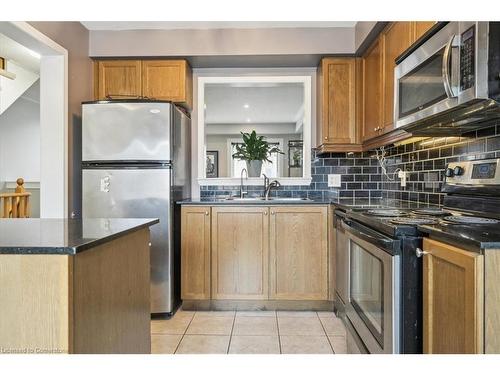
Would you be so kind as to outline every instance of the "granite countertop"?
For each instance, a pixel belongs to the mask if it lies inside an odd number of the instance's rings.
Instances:
[[[265,206],[272,205],[331,205],[331,200],[304,199],[298,198],[295,199],[274,197],[270,200],[266,200],[258,198],[244,199],[245,200],[221,198],[208,197],[204,198],[195,198],[178,201],[175,203],[182,205],[267,205]]]
[[[430,238],[439,241],[444,242],[457,247],[472,251],[479,252],[490,249],[500,249],[500,224],[476,225],[442,224],[437,225],[422,225],[418,226],[419,230],[429,235]]]
[[[159,222],[158,219],[31,219],[0,219],[0,254],[49,254],[74,255],[137,230],[146,228]]]

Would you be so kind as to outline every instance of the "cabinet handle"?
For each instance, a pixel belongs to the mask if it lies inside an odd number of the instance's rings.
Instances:
[[[418,258],[422,257],[424,255],[428,254],[428,252],[424,251],[419,248],[416,248],[415,253]]]
[[[324,137],[325,140],[328,140],[328,137]]]
[[[273,211],[271,211],[271,215],[275,215],[275,212]]]
[[[264,215],[267,216],[268,212],[267,214],[267,211],[264,211]]]
[[[208,216],[209,214],[208,210],[207,212],[206,210],[205,215]]]

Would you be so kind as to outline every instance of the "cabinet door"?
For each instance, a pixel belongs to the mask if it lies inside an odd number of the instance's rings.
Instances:
[[[423,334],[424,346],[424,353],[483,353],[483,255],[467,251],[426,238],[424,242],[424,251],[428,253],[424,255],[423,293],[424,297],[424,330]]]
[[[324,58],[321,63],[321,76],[319,77],[321,81],[321,96],[318,100],[322,101],[320,116],[322,138],[320,143],[333,144],[356,144],[356,107],[355,82],[356,63],[354,58]]]
[[[381,52],[380,39],[377,39],[363,58],[363,108],[364,116],[363,137],[363,141],[373,138],[379,135],[379,131],[381,128],[381,113],[382,75]]]
[[[384,133],[392,130],[394,121],[394,77],[395,59],[411,45],[413,40],[413,31],[411,22],[393,22],[384,31],[381,38],[383,51],[383,96],[382,125]]]
[[[106,99],[108,96],[114,98],[124,98],[137,97],[141,96],[141,61],[137,60],[103,60],[97,62],[97,89],[95,92],[97,96],[97,99]]]
[[[436,21],[414,21],[413,23],[412,21],[413,29],[413,38],[412,42],[414,42],[417,40],[427,32],[431,27],[435,25]]]
[[[270,207],[270,299],[283,300],[328,300],[328,250],[327,207]]]
[[[143,73],[143,95],[155,99],[172,101],[176,103],[186,105],[190,108],[192,101],[192,85],[191,70],[186,60],[144,60],[142,67]]]
[[[267,207],[212,207],[212,299],[268,299],[268,272],[269,240],[269,220]]]
[[[181,298],[194,300],[199,299],[210,299],[210,207],[204,206],[182,206],[181,213]]]

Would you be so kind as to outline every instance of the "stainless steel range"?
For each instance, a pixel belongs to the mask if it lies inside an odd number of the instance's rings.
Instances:
[[[346,233],[340,249],[338,243],[343,237],[337,236],[337,253],[345,254],[337,260],[343,282],[337,282],[337,296],[336,305],[339,315],[343,317],[356,346],[352,352],[385,353],[422,353],[422,345],[422,238],[428,234],[439,237],[475,252],[488,247],[500,248],[500,158],[450,163],[445,172],[446,177],[443,192],[447,193],[443,207],[421,205],[415,202],[397,202],[385,207],[350,207],[337,214],[337,227]]]

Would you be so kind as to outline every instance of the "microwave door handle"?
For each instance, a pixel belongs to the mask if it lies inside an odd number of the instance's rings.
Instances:
[[[449,68],[452,49],[453,43],[455,38],[454,34],[448,42],[445,48],[443,56],[442,74],[442,78],[444,86],[445,91],[448,98],[452,98],[457,96],[453,92],[451,85],[451,73]]]

